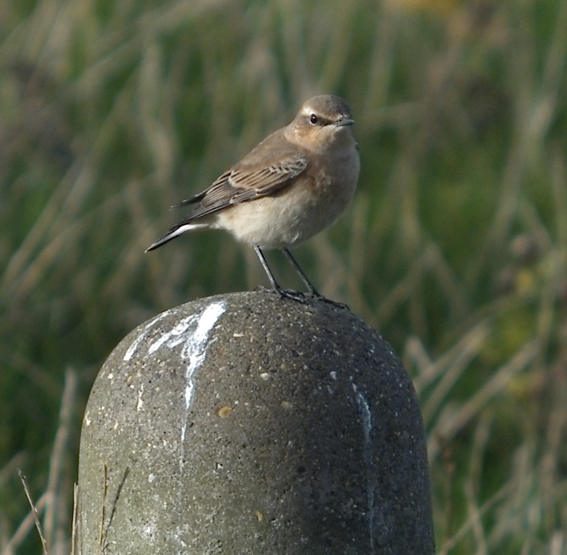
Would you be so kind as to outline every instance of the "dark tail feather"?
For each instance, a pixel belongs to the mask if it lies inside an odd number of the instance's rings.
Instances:
[[[156,241],[151,245],[147,248],[145,252],[148,252],[156,249],[180,235],[186,231],[190,230],[191,228],[200,227],[193,224],[181,223],[170,229],[168,233]]]

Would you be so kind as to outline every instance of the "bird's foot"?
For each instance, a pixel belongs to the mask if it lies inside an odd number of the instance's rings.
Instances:
[[[313,298],[314,300],[324,302],[335,306],[341,309],[350,311],[349,305],[342,303],[338,302],[330,299],[320,294],[316,291],[310,291],[309,297]]]
[[[282,299],[289,299],[298,302],[302,304],[308,304],[308,297],[303,293],[298,291],[290,290],[285,290],[280,288],[275,291]]]
[[[268,292],[272,292],[278,295],[279,299],[289,299],[298,302],[302,304],[308,304],[311,296],[298,291],[290,290],[286,290],[278,286],[270,288],[261,285],[257,287],[256,286],[255,291]]]

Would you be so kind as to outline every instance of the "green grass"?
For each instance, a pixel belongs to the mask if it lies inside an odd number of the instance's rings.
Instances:
[[[297,250],[297,257],[323,293],[344,303],[382,333],[404,360],[420,396],[428,434],[438,552],[445,554],[567,554],[567,270],[567,5],[562,0],[446,3],[442,11],[423,0],[418,8],[399,10],[394,2],[247,2],[53,1],[5,2],[0,11],[0,547],[13,540],[14,553],[40,552],[32,527],[15,532],[29,510],[14,468],[23,468],[36,500],[46,492],[48,538],[55,554],[67,542],[80,418],[95,373],[114,346],[134,326],[162,310],[200,296],[254,287],[265,279],[253,253],[218,232],[185,237],[148,256],[142,251],[176,221],[168,206],[199,191],[272,130],[288,122],[306,96],[327,92],[343,95],[353,108],[362,162],[359,190],[351,207],[337,225]],[[286,286],[297,286],[284,263],[276,266]]]

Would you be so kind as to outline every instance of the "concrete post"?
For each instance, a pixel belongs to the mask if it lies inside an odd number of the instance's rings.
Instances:
[[[163,555],[167,554],[284,555],[430,555],[434,553],[428,472],[422,421],[412,384],[399,360],[381,336],[348,311],[319,300],[304,304],[279,298],[269,290],[218,296],[191,302],[165,312],[136,328],[111,353],[95,381],[84,417],[80,449],[76,553],[83,555]]]

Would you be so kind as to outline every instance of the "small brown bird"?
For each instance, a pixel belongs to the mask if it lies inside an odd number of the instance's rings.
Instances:
[[[195,205],[194,211],[148,248],[146,252],[157,248],[186,231],[204,228],[229,230],[237,239],[250,245],[254,248],[274,289],[282,296],[300,299],[303,295],[284,290],[277,284],[261,249],[281,249],[295,269],[313,296],[320,296],[290,253],[288,247],[298,245],[335,222],[351,200],[356,187],[360,165],[358,148],[351,132],[353,121],[348,104],[341,98],[331,95],[320,95],[307,100],[291,123],[268,136],[240,161],[223,174],[206,190],[175,206]]]

